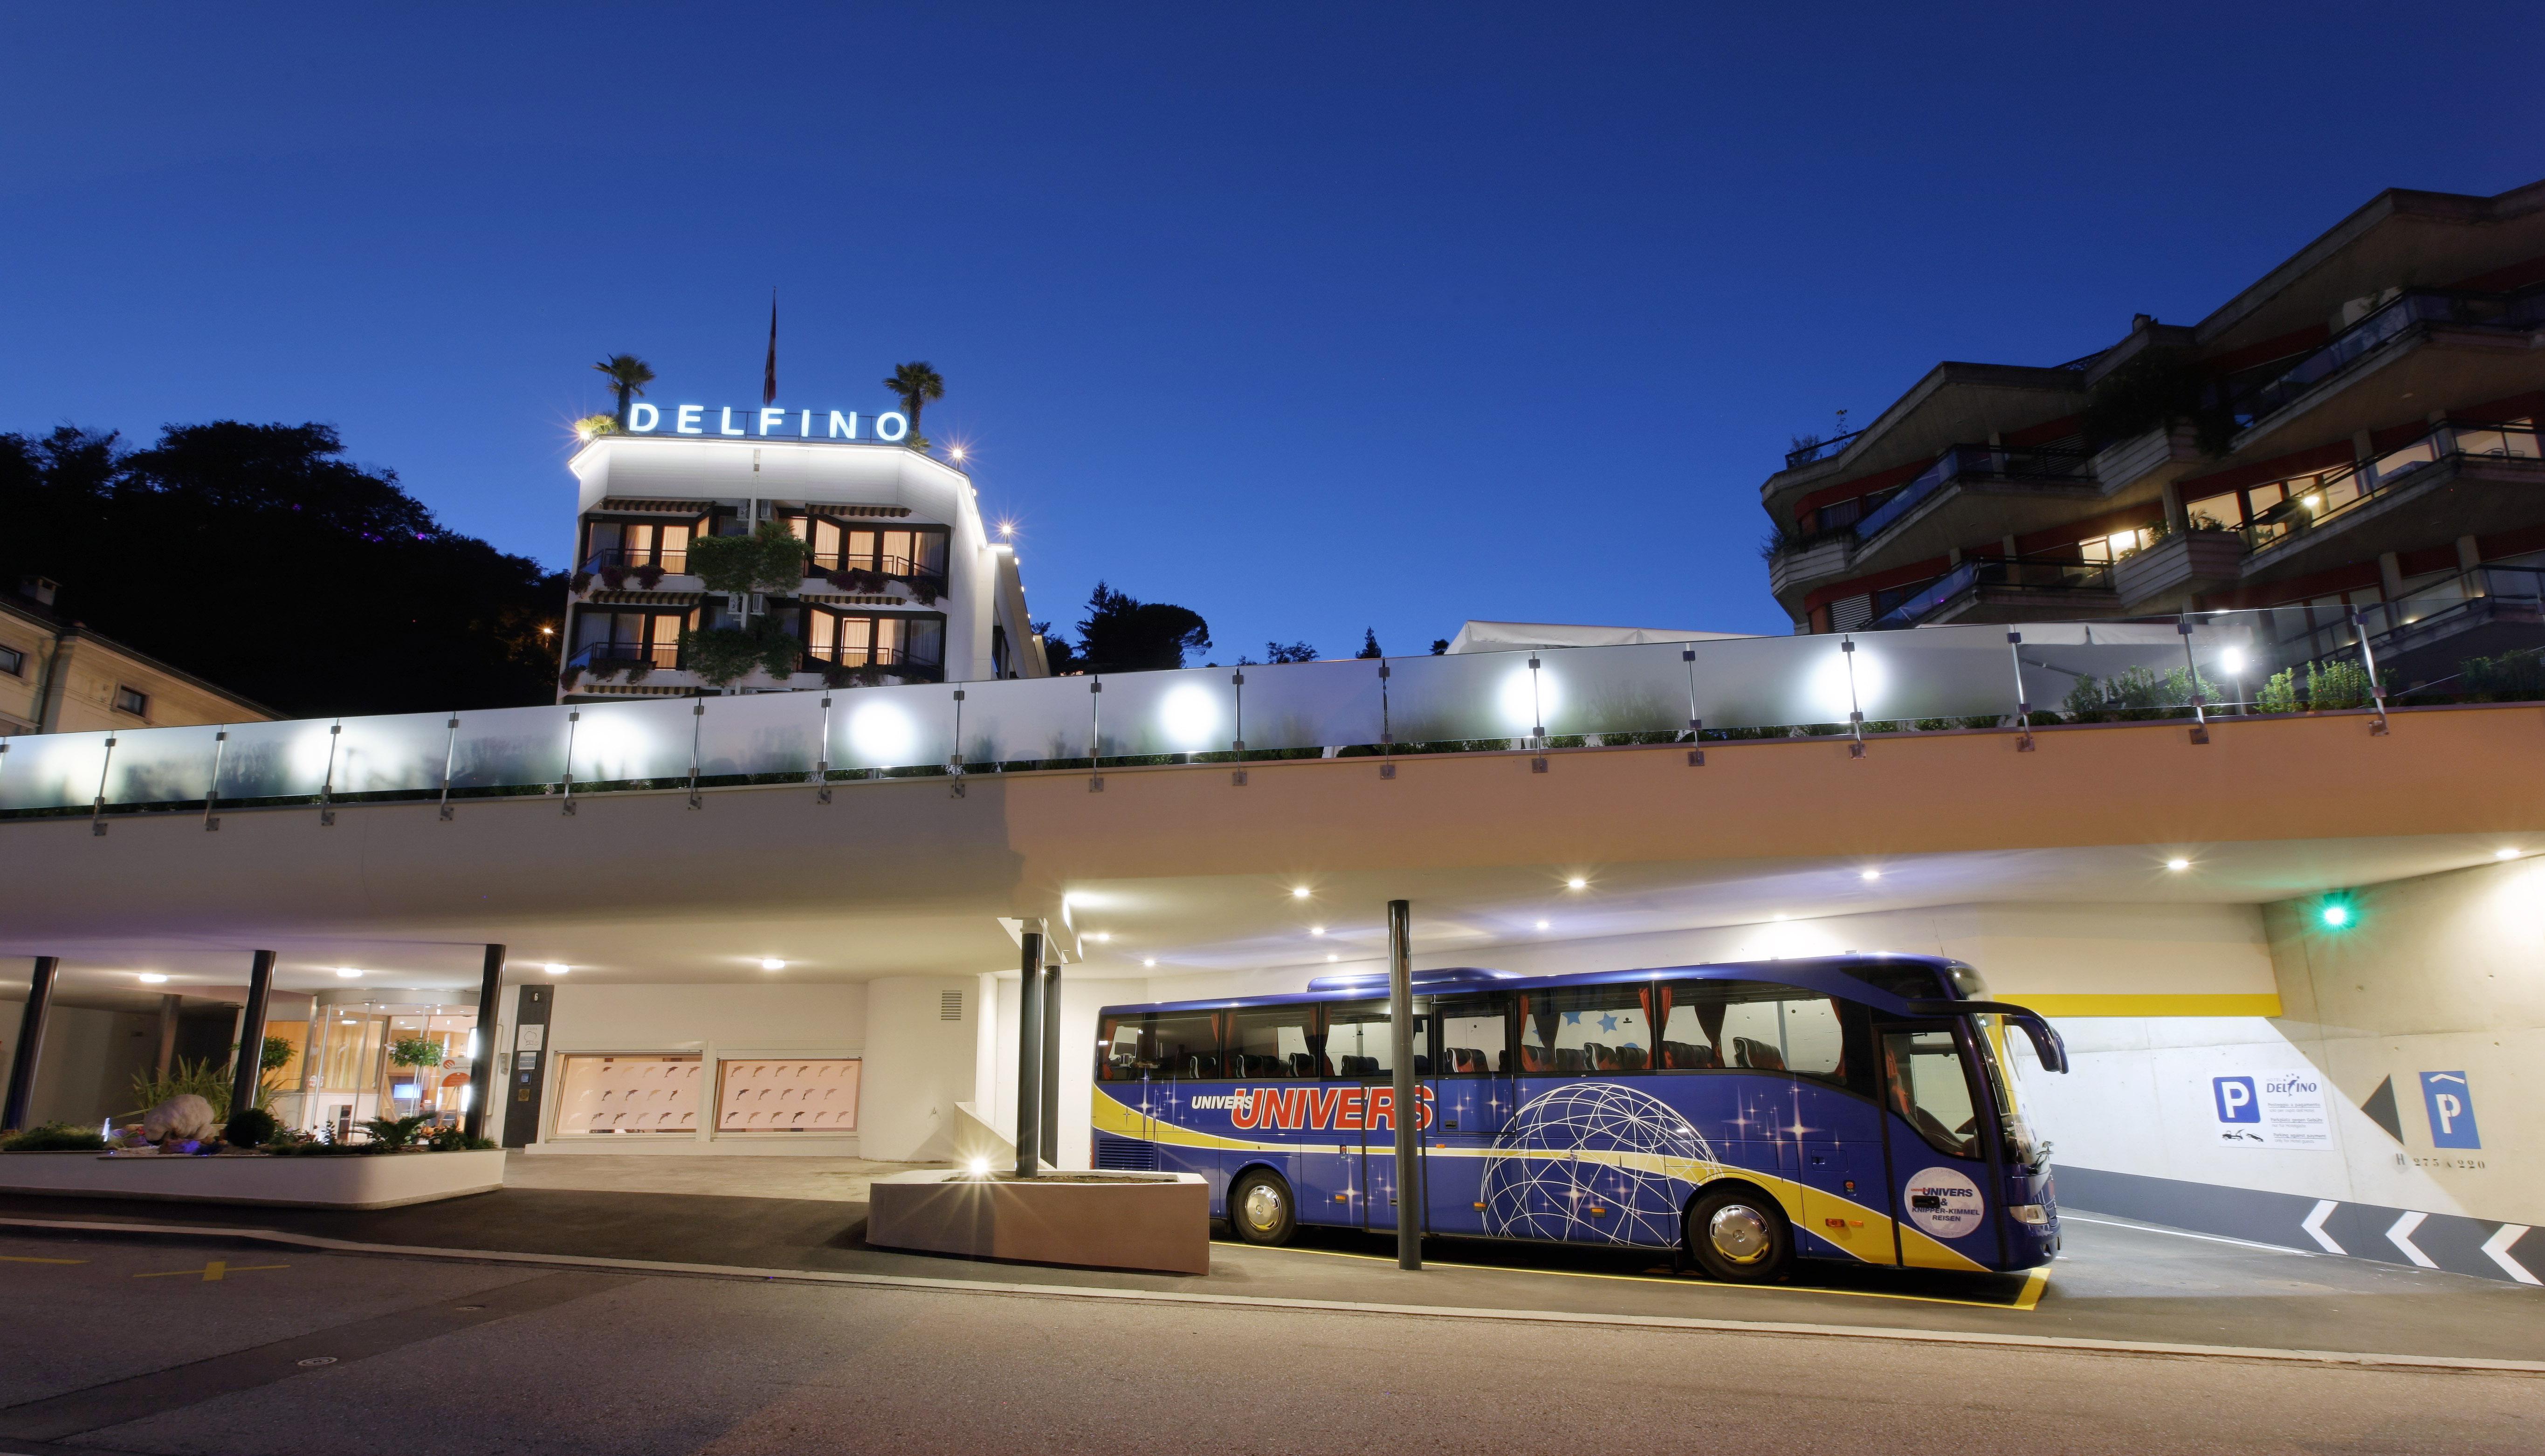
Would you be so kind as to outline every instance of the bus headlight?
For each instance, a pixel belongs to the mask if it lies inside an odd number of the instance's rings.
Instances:
[[[2009,1206],[2009,1212],[2017,1222],[2032,1225],[2046,1226],[2049,1222],[2049,1215],[2046,1206],[2041,1204],[2017,1204]]]

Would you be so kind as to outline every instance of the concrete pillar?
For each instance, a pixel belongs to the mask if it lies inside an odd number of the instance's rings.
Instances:
[[[1021,933],[1021,973],[1019,1056],[1015,1141],[1017,1177],[1031,1178],[1039,1173],[1042,1074],[1044,990],[1043,983],[1044,936],[1038,920]]]
[[[1410,957],[1410,901],[1394,900],[1387,903],[1392,1077],[1392,1119],[1394,1132],[1397,1242],[1400,1269],[1418,1270],[1422,1267],[1421,1239],[1425,1208],[1420,1152],[1420,1109],[1418,1084],[1414,1070],[1415,1045]]]
[[[170,1073],[181,1022],[182,997],[173,993],[161,996],[159,1017],[159,1039],[156,1058],[156,1074],[163,1079]]]
[[[1059,1167],[1058,1146],[1060,1128],[1059,1092],[1062,1058],[1060,1034],[1061,1024],[1061,968],[1056,961],[1044,970],[1041,1028],[1041,1090],[1037,1099],[1039,1132],[1038,1145],[1042,1163],[1055,1168]]]
[[[2460,570],[2471,571],[2481,566],[2481,553],[2477,537],[2470,534],[2458,537],[2455,542],[2455,551]]]
[[[482,1138],[490,1106],[498,1033],[498,1018],[507,953],[506,945],[489,943],[484,948],[476,1022],[473,1035],[467,1105],[462,1116],[462,1131],[470,1138]]]
[[[272,979],[277,953],[268,949],[253,951],[247,1001],[240,1015],[237,1048],[233,1065],[233,1083],[230,1106],[233,1113],[253,1107],[261,1085],[263,1044],[265,1039]]]
[[[2398,601],[2404,596],[2404,584],[2398,553],[2389,551],[2380,554],[2378,561],[2381,585],[2385,601],[2390,603]]]
[[[47,1013],[58,965],[58,957],[36,956],[28,998],[24,1008],[4,1102],[0,1104],[0,1129],[22,1129],[28,1124]]]

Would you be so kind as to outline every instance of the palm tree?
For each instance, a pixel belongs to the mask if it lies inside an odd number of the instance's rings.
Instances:
[[[926,448],[926,440],[920,429],[922,409],[925,401],[943,399],[944,391],[943,378],[926,361],[897,364],[893,373],[881,382],[901,400],[909,420],[911,441],[917,447]]]
[[[645,385],[653,381],[656,375],[649,365],[635,356],[622,352],[591,366],[609,378],[616,396],[616,420],[622,430],[626,427],[631,397],[643,395]]]

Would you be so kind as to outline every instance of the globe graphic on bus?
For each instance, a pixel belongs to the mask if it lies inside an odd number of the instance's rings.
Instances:
[[[1619,1085],[1575,1083],[1540,1095],[1519,1108],[1496,1142],[1482,1189],[1486,1230],[1500,1236],[1660,1248],[1680,1243],[1682,1210],[1690,1173],[1710,1174],[1716,1163],[1704,1138],[1681,1113],[1650,1095]]]

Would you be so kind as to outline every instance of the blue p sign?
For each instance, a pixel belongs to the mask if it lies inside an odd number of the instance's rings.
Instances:
[[[2433,1146],[2440,1148],[2480,1149],[2481,1145],[2467,1076],[2463,1071],[2427,1072],[2420,1074]]]
[[[2257,1098],[2254,1079],[2249,1076],[2213,1077],[2213,1093],[2216,1103],[2218,1119],[2225,1123],[2259,1123],[2261,1114]]]

